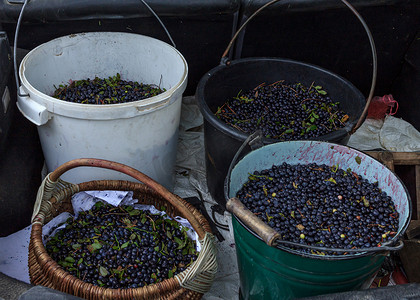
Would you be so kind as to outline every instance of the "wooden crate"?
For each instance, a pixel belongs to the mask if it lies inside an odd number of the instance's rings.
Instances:
[[[412,197],[413,207],[413,212],[412,219],[420,220],[420,152],[401,152],[379,151],[362,151],[365,153],[373,157],[381,162],[389,168],[390,170],[395,171],[395,166],[413,166],[415,170],[414,182],[415,186],[415,197]]]

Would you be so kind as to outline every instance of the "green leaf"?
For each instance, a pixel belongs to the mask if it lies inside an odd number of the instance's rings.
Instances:
[[[142,239],[141,234],[136,233],[137,239],[141,242]]]
[[[166,236],[170,239],[172,239],[172,233],[170,231],[166,231]]]
[[[92,244],[91,245],[94,250],[98,250],[102,248],[102,245],[97,241],[96,241]]]
[[[143,213],[143,215],[140,221],[141,221],[142,225],[143,223],[144,225],[147,220],[147,218]]]
[[[72,257],[69,256],[64,259],[66,262],[73,263],[75,262],[75,259]]]
[[[265,186],[264,184],[263,189],[265,196],[267,196],[268,195],[267,191],[268,191],[266,187]]]
[[[174,241],[178,244],[177,250],[178,248],[178,250],[184,248],[186,244],[187,240],[186,239],[182,240],[180,238],[176,237],[174,237]]]
[[[370,205],[369,201],[367,200],[365,196],[362,196],[361,200],[362,200],[365,207],[369,207]]]
[[[322,86],[316,86],[314,87],[317,92],[322,95],[326,95],[327,93],[326,91],[322,90]]]
[[[104,277],[106,277],[109,273],[107,269],[105,267],[101,266],[99,268],[100,275]]]
[[[356,155],[355,160],[360,166],[361,162],[361,158],[358,156],[357,157]]]
[[[155,246],[154,249],[155,252],[159,252],[159,246]]]
[[[331,183],[337,184],[337,183],[334,178],[331,177],[331,178],[324,180],[326,181],[333,182]]]
[[[101,288],[103,286],[106,284],[102,283],[98,278],[97,282]]]
[[[74,264],[65,261],[59,261],[58,264],[66,268],[74,266],[72,265]]]
[[[72,244],[72,248],[75,250],[79,250],[82,246],[83,245],[76,243],[78,244]]]
[[[293,133],[294,131],[294,129],[287,129],[285,132],[285,134]]]
[[[256,180],[257,178],[258,177],[252,174],[250,174],[248,178],[250,180]]]
[[[79,265],[83,262],[83,258],[80,258],[77,263],[77,265]]]
[[[161,251],[162,249],[161,253],[162,252],[166,255],[170,254],[169,253],[167,249],[167,247],[162,240]]]
[[[307,126],[306,132],[312,131],[317,129],[317,126],[316,125],[312,125],[308,127]]]
[[[135,209],[129,212],[130,217],[131,216],[140,215],[141,213],[141,211],[136,209]]]
[[[174,273],[172,270],[169,270],[168,273],[168,278],[172,278]]]
[[[122,244],[120,248],[123,249],[127,247],[128,247],[128,246],[130,242],[131,241],[129,241],[125,242],[124,244]]]
[[[133,232],[130,236],[130,240],[132,240],[136,239],[137,235],[134,233]]]

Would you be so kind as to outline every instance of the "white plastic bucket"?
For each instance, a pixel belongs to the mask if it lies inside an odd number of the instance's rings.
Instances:
[[[156,39],[136,34],[113,32],[92,32],[71,35],[58,38],[38,46],[27,54],[20,64],[19,73],[21,84],[17,105],[22,114],[37,126],[48,172],[52,171],[62,164],[73,159],[86,157],[107,159],[128,165],[148,175],[171,190],[173,183],[173,172],[175,163],[182,98],[187,82],[188,67],[185,58],[173,47]],[[52,97],[55,87],[70,81],[97,77],[107,78],[119,73],[122,79],[157,85],[167,90],[163,93],[147,99],[127,103],[103,105],[81,104],[59,100]],[[64,180],[75,183],[99,179],[129,179],[126,175],[106,170],[91,168],[78,168],[68,172],[63,176]]]

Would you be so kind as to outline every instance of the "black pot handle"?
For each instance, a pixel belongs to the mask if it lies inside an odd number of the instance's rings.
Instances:
[[[350,134],[352,134],[361,126],[365,119],[368,111],[368,108],[372,99],[376,84],[377,74],[377,57],[375,44],[371,33],[366,23],[362,17],[354,7],[346,0],[339,0],[347,6],[358,19],[361,23],[365,30],[367,34],[371,48],[372,54],[372,77],[371,86],[367,100],[363,111],[361,115],[356,123],[350,131]],[[278,2],[282,0],[272,0],[259,8],[243,23],[233,36],[222,56],[220,63],[224,65],[229,65],[228,54],[233,44],[237,38],[239,34],[252,19],[263,10],[269,6]]]
[[[370,252],[368,253],[377,252],[400,251],[404,245],[402,240],[386,242],[380,246],[375,247],[352,249],[332,248],[308,245],[282,240],[280,235],[277,231],[266,224],[253,213],[237,198],[233,197],[227,201],[226,208],[251,230],[255,232],[257,236],[269,246],[274,247],[284,245],[293,247],[304,248],[321,252],[336,252],[343,253]],[[397,245],[393,245],[396,241]]]
[[[230,179],[231,173],[238,160],[239,157],[246,145],[250,144],[249,145],[253,151],[254,150],[257,149],[263,146],[263,142],[262,141],[263,135],[261,130],[257,130],[246,138],[245,140],[239,148],[233,158],[229,166],[227,174],[224,181],[224,195],[226,200],[230,199],[229,195],[229,191]]]

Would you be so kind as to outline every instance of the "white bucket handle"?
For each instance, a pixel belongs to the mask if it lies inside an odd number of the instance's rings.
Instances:
[[[38,103],[32,99],[28,93],[24,93],[23,94],[24,90],[21,86],[18,91],[18,95],[17,96],[18,100],[16,104],[20,112],[29,120],[36,125],[39,126],[46,124],[50,118],[50,115],[46,107]]]
[[[17,2],[22,5],[19,15],[15,31],[15,33],[13,51],[13,56],[14,70],[15,76],[16,86],[18,90],[18,97],[29,97],[29,93],[21,93],[19,81],[17,61],[16,59],[17,53],[17,44],[19,31],[21,22],[26,5],[28,4],[30,0],[23,0],[23,5],[22,2]],[[152,14],[158,21],[164,30],[172,44],[175,49],[176,45],[173,39],[168,30],[162,21],[153,9],[147,4],[145,0],[141,0],[141,1],[144,5]]]

